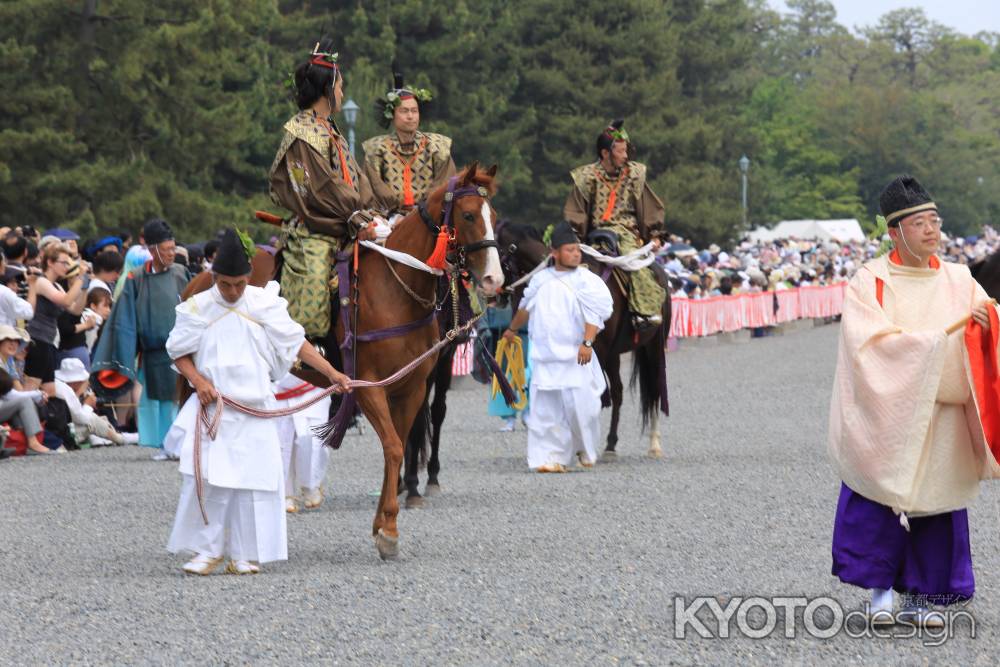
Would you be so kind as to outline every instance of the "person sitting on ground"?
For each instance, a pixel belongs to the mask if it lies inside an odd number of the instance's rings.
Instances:
[[[79,359],[70,357],[63,360],[59,368],[55,372],[55,384],[57,397],[66,403],[73,423],[77,443],[81,444],[89,440],[92,445],[107,444],[108,441],[117,445],[138,443],[138,433],[125,434],[117,432],[107,419],[95,413],[96,398],[88,386],[89,372]]]
[[[57,450],[48,449],[40,440],[42,429],[37,408],[31,396],[16,391],[13,387],[13,379],[6,371],[0,370],[0,422],[7,422],[25,434],[29,454],[51,454],[65,449]]]

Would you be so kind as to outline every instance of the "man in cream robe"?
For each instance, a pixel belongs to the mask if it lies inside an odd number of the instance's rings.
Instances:
[[[331,399],[327,396],[302,411],[276,420],[281,445],[284,475],[285,508],[288,513],[299,512],[299,502],[306,509],[317,509],[323,502],[322,485],[326,475],[329,458],[329,449],[322,444],[322,439],[313,432],[313,428],[324,425],[329,419]],[[306,402],[322,391],[309,383],[289,374],[274,384],[276,407],[285,408]]]
[[[240,575],[259,572],[259,563],[287,559],[286,513],[282,501],[284,478],[276,420],[257,418],[225,406],[217,436],[213,439],[203,432],[201,440],[201,476],[204,483],[203,499],[207,522],[203,519],[197,495],[195,472],[195,433],[202,404],[212,416],[219,394],[258,409],[275,409],[272,382],[285,376],[297,357],[323,372],[341,391],[347,389],[347,378],[332,368],[305,340],[303,328],[288,316],[286,301],[278,295],[278,285],[272,282],[265,288],[248,286],[251,242],[245,245],[231,228],[222,238],[213,265],[214,286],[209,290],[194,296],[176,307],[176,323],[165,346],[177,369],[196,390],[182,408],[168,434],[165,445],[179,457],[183,483],[168,549],[172,552],[189,551],[197,555],[183,567],[187,573],[205,575],[215,570],[228,555],[227,571]]]
[[[1000,470],[985,439],[976,393],[963,330],[947,335],[948,326],[972,314],[975,327],[989,328],[997,315],[987,312],[987,296],[964,265],[941,263],[935,255],[940,239],[940,219],[928,193],[911,177],[899,177],[884,190],[879,203],[896,250],[864,265],[848,285],[843,312],[838,362],[832,399],[828,442],[831,458],[843,481],[833,533],[833,573],[846,583],[872,589],[872,622],[892,623],[892,589],[905,595],[903,612],[911,622],[938,626],[942,619],[926,609],[926,603],[948,604],[972,597],[974,588],[966,506],[977,496],[980,479],[996,477]]]
[[[594,339],[613,312],[613,299],[603,280],[581,264],[581,252],[576,234],[567,222],[555,227],[552,236],[554,265],[535,275],[528,284],[519,308],[504,336],[510,340],[527,321],[529,327],[531,376],[529,392],[532,397],[531,409],[525,420],[528,427],[528,467],[539,472],[564,472],[576,454],[584,467],[591,467],[596,460],[600,426],[601,395],[606,387],[605,377],[592,348]]]

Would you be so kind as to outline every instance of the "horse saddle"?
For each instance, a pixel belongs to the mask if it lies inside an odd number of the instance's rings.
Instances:
[[[592,229],[587,236],[587,244],[600,250],[604,254],[612,257],[616,257],[620,255],[618,235],[614,231],[606,229]]]

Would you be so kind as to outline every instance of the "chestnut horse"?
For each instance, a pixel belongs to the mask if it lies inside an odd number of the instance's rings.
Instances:
[[[357,322],[353,312],[342,311],[337,326],[338,340],[342,339],[345,319],[350,321],[356,337],[424,321],[421,327],[401,335],[356,343],[356,379],[380,382],[435,346],[439,338],[434,302],[439,277],[401,264],[393,264],[378,252],[361,252],[358,273]],[[420,258],[427,258],[433,253],[440,230],[450,235],[449,249],[456,261],[455,270],[467,270],[486,296],[493,296],[504,281],[492,226],[496,215],[488,200],[495,192],[496,165],[483,172],[475,161],[447,184],[436,189],[420,207],[414,209],[397,223],[384,246]],[[355,389],[358,405],[382,441],[385,462],[383,482],[372,530],[380,557],[388,560],[398,555],[398,488],[405,440],[425,397],[427,379],[438,358],[436,353],[424,359],[409,375],[386,387]]]
[[[667,414],[666,377],[664,349],[671,324],[671,304],[668,287],[662,310],[662,325],[638,332],[633,328],[629,314],[627,294],[615,276],[606,270],[604,265],[584,254],[583,258],[590,270],[604,277],[612,295],[614,304],[613,313],[594,342],[594,351],[608,379],[608,388],[602,398],[603,406],[612,408],[611,422],[604,456],[604,460],[612,460],[617,456],[618,428],[624,389],[620,374],[620,357],[623,353],[633,352],[631,386],[639,385],[641,411],[644,427],[649,426],[649,444],[647,455],[653,458],[663,457],[658,426],[660,412]],[[507,281],[512,282],[529,272],[546,258],[550,251],[543,242],[537,230],[526,224],[506,223],[497,228],[497,237]],[[652,267],[659,283],[666,287],[666,275],[655,262]],[[515,311],[520,299],[516,290],[512,297]]]
[[[361,248],[358,258],[356,308],[342,308],[335,330],[337,340],[343,339],[346,318],[355,337],[356,379],[377,382],[386,379],[431,349],[439,339],[438,322],[433,315],[439,277],[392,261],[376,251]],[[455,265],[448,270],[468,272],[485,296],[493,296],[504,283],[493,228],[495,213],[488,200],[495,194],[496,165],[483,171],[475,161],[397,223],[384,247],[422,259],[430,257],[442,233],[448,237],[449,258]],[[398,491],[403,452],[403,443],[424,400],[428,377],[439,355],[429,355],[408,374],[389,386],[359,388],[354,391],[358,405],[380,438],[384,456],[383,484],[371,532],[381,559],[394,559],[398,554]],[[261,286],[275,276],[276,262],[271,255],[259,249],[252,263],[251,284]],[[193,279],[182,298],[212,287],[211,274]],[[409,329],[402,333],[370,340],[364,339],[389,329]],[[316,387],[326,384],[316,379]],[[408,327],[426,321],[420,327]]]

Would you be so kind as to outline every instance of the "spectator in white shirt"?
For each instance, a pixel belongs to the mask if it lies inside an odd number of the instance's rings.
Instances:
[[[31,320],[34,314],[34,310],[28,301],[19,297],[14,291],[4,285],[0,285],[0,324],[5,324],[14,327],[18,327],[18,321],[26,321]],[[38,276],[34,272],[25,274],[28,286],[28,295],[33,294]],[[0,252],[0,275],[4,274],[6,270],[5,256]]]

